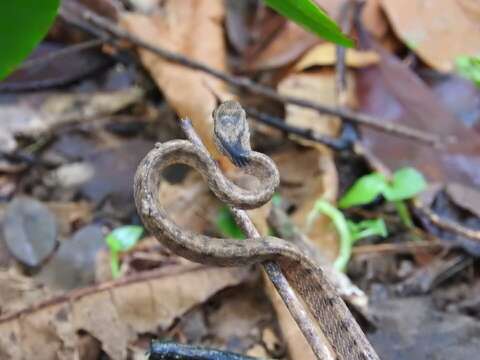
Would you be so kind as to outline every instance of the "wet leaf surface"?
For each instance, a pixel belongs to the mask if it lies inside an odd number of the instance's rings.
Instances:
[[[3,220],[3,237],[10,252],[20,262],[30,267],[35,267],[41,264],[55,249],[58,230],[56,221],[54,216],[43,204],[36,200],[31,198],[21,197],[12,201],[7,208]]]
[[[95,260],[98,252],[107,247],[104,239],[105,233],[101,226],[95,225],[87,225],[76,232],[71,239],[65,240],[61,242],[59,248],[47,265],[43,267],[41,272],[36,276],[36,280],[52,289],[59,290],[69,290],[86,286],[93,284],[95,277]]]
[[[480,329],[478,322],[469,317],[462,315],[445,313],[436,310],[429,299],[420,297],[416,298],[394,299],[375,302],[372,307],[378,320],[378,330],[368,337],[378,351],[381,358],[396,360],[421,360],[432,358],[442,360],[475,358],[478,352]]]

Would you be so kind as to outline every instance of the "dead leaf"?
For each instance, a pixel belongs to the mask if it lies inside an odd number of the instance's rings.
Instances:
[[[306,31],[295,23],[287,22],[276,33],[274,40],[270,42],[265,46],[263,43],[266,37],[260,37],[261,44],[256,44],[256,47],[262,47],[260,52],[254,47],[247,49],[244,62],[244,69],[251,71],[255,71],[273,69],[289,64],[295,60],[307,50],[320,41],[316,36]]]
[[[280,170],[281,183],[280,194],[297,208],[291,219],[300,229],[304,228],[307,214],[312,210],[315,201],[322,198],[328,201],[335,201],[338,193],[338,181],[336,169],[331,154],[324,154],[315,149],[300,149],[296,150],[286,150],[272,157]],[[309,236],[313,242],[320,250],[324,254],[326,259],[332,261],[336,258],[338,247],[338,236],[334,228],[327,217],[321,216],[317,221]]]
[[[182,54],[192,59],[199,61],[219,70],[226,71],[226,53],[222,23],[224,16],[224,6],[221,0],[168,0],[163,2],[163,7],[157,12],[149,16],[132,13],[125,13],[122,19],[124,26],[137,36],[163,48]],[[144,65],[152,75],[157,84],[164,94],[169,103],[181,117],[187,117],[191,119],[195,128],[211,153],[218,155],[213,139],[213,124],[212,113],[216,106],[216,99],[210,88],[219,94],[226,94],[224,84],[201,72],[189,69],[181,65],[171,63],[144,49],[140,49],[139,53]]]
[[[40,202],[32,198],[22,197],[17,197],[7,206],[2,226],[4,240],[11,254],[19,261],[25,265],[31,267],[35,267],[39,265],[54,251],[56,244],[58,231],[55,218],[51,212]]]
[[[378,67],[372,67],[359,70],[357,78],[357,92],[361,111],[378,116],[390,121],[417,128],[437,135],[443,139],[445,145],[441,150],[423,145],[417,142],[362,127],[363,141],[366,147],[392,170],[405,166],[413,166],[422,171],[430,181],[441,182],[457,182],[470,186],[476,186],[480,185],[479,159],[478,154],[480,150],[478,140],[478,134],[468,128],[450,112],[418,76],[407,66],[378,46],[374,45],[382,59]]]
[[[80,229],[73,235],[71,239],[62,241],[57,251],[50,260],[35,277],[37,281],[45,284],[48,288],[58,290],[70,290],[93,284],[95,276],[95,261],[97,253],[102,249],[106,248],[106,244],[104,239],[106,234],[101,226],[90,224]]]
[[[334,44],[328,43],[317,45],[304,54],[294,66],[294,70],[298,72],[314,66],[331,66],[336,64],[336,48]],[[347,66],[354,68],[359,68],[368,66],[379,63],[379,55],[372,51],[364,51],[353,49],[346,49],[345,62]]]
[[[381,0],[367,0],[362,11],[361,16],[362,23],[366,26],[365,27],[375,38],[380,39],[384,38],[389,28],[388,20],[383,12],[380,4]]]
[[[99,47],[68,53],[64,53],[64,55],[45,62],[41,62],[36,65],[32,65],[24,68],[20,67],[12,73],[5,79],[0,82],[0,92],[13,91],[17,92],[22,91],[34,90],[52,88],[62,85],[70,84],[96,73],[110,66],[113,62],[111,58],[101,52]],[[27,60],[40,59],[50,55],[58,51],[64,51],[69,45],[57,42],[43,41],[32,53]]]
[[[93,120],[99,117],[114,113],[140,100],[143,96],[143,90],[134,87],[128,89],[110,92],[62,94],[57,93],[24,95],[18,98],[12,103],[0,105],[0,121],[3,130],[0,136],[0,150],[8,153],[16,149],[17,144],[14,136],[24,136],[34,138],[41,136],[56,128],[73,122]]]
[[[391,22],[394,29],[397,34],[409,48],[419,55],[425,62],[437,70],[450,73],[454,68],[455,59],[460,56],[469,55],[474,56],[480,54],[480,32],[479,19],[472,18],[472,6],[478,14],[480,7],[480,3],[476,3],[447,0],[426,1],[412,0],[400,1],[394,0],[381,0],[382,6]]]
[[[18,270],[12,267],[5,271],[0,271],[0,314],[12,313],[31,306],[36,303],[41,299],[52,296],[51,292],[47,289],[37,286],[34,281],[30,278],[20,274]]]
[[[447,185],[445,190],[451,199],[456,205],[460,207],[468,210],[480,218],[480,192],[476,189],[469,187],[464,186],[460,184],[452,183]]]
[[[335,77],[332,71],[327,71],[323,72],[303,73],[290,75],[280,82],[278,86],[278,90],[280,94],[293,96],[335,106],[337,102],[337,98],[335,89]],[[339,118],[335,116],[319,114],[317,111],[300,107],[295,105],[286,105],[286,123],[303,128],[309,128],[321,134],[336,138],[340,130],[341,122]],[[295,137],[291,137],[297,141],[304,145],[313,146],[323,150],[327,148],[317,143]],[[354,107],[355,99],[354,86],[349,86],[347,104]]]
[[[125,359],[128,344],[136,339],[138,332],[155,332],[158,327],[164,328],[170,325],[174,319],[195,305],[203,302],[215,293],[226,287],[238,284],[244,280],[248,273],[248,269],[220,269],[191,264],[187,267],[167,268],[139,274],[113,282],[105,283],[97,286],[74,291],[48,301],[12,314],[4,314],[0,319],[0,353],[3,359],[52,359],[57,357],[59,352],[69,354],[71,359],[78,350],[77,332],[82,329],[101,342],[103,350],[113,359]]]
[[[273,11],[264,8],[256,11],[257,17],[250,29],[252,39],[250,45],[245,48],[242,61],[242,70],[255,71],[273,69],[287,65],[299,58],[302,54],[316,44],[322,41],[320,38],[304,29],[293,22],[287,21],[282,17]],[[328,13],[330,17],[336,19],[339,13],[343,1],[331,0],[314,0],[318,5]]]
[[[288,352],[291,359],[316,360],[317,358],[306,340],[297,324],[292,317],[274,286],[267,277],[268,276],[264,275],[265,288],[274,308],[284,338],[288,347]]]

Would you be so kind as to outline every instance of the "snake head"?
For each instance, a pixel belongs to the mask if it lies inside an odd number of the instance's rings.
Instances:
[[[227,101],[220,104],[218,108],[213,112],[215,141],[219,150],[231,160],[233,164],[239,167],[244,167],[249,163],[251,150],[250,143],[250,135],[248,123],[246,119],[246,113],[238,102],[234,101]]]

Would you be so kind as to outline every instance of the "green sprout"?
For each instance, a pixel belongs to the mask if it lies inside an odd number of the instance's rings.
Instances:
[[[113,278],[119,277],[120,273],[120,266],[119,255],[120,253],[128,251],[136,245],[141,237],[144,231],[143,227],[139,226],[131,225],[126,226],[122,226],[115,229],[106,236],[105,240],[109,248],[110,252],[110,261],[112,274]]]
[[[398,170],[394,173],[392,181],[388,181],[384,175],[377,172],[366,175],[358,179],[354,184],[340,200],[338,204],[340,208],[344,209],[354,206],[364,205],[370,203],[381,195],[388,201],[394,204],[399,215],[404,224],[409,228],[413,227],[413,222],[404,200],[408,200],[422,191],[426,188],[427,184],[422,174],[414,168],[407,167]]]
[[[455,59],[455,65],[458,73],[462,76],[473,82],[477,87],[480,87],[480,55],[475,56],[460,56]]]
[[[307,216],[306,226],[307,232],[312,228],[313,224],[321,213],[329,217],[336,229],[340,237],[340,245],[339,254],[334,263],[334,267],[341,271],[345,271],[347,265],[350,259],[353,245],[360,239],[371,236],[380,236],[385,237],[388,235],[385,223],[382,218],[361,221],[356,223],[350,220],[347,220],[342,212],[325,200],[321,199],[315,202],[314,206]]]

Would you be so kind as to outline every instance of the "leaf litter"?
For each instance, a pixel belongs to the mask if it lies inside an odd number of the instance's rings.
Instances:
[[[140,225],[132,200],[132,177],[139,160],[156,142],[180,137],[176,120],[188,116],[211,150],[211,113],[220,98],[233,97],[226,85],[198,71],[166,61],[141,48],[134,49],[119,43],[100,46],[51,61],[37,74],[21,70],[0,85],[3,90],[15,83],[27,88],[39,80],[52,79],[50,87],[0,95],[0,107],[5,118],[1,125],[0,216],[2,223],[0,257],[0,358],[142,358],[152,337],[214,347],[265,358],[312,359],[304,339],[273,290],[252,269],[218,269],[196,265],[175,256],[148,235],[119,256],[120,277],[113,281],[105,234],[124,225]],[[407,347],[410,358],[425,358],[430,348],[455,360],[470,356],[471,346],[457,347],[467,333],[476,331],[478,289],[476,276],[478,241],[455,229],[478,232],[478,170],[479,91],[472,82],[458,77],[453,66],[459,56],[478,54],[477,6],[471,1],[416,5],[411,0],[400,5],[388,0],[368,0],[357,19],[377,42],[365,50],[360,28],[354,30],[361,48],[346,51],[346,87],[339,98],[335,48],[256,2],[190,1],[129,1],[128,12],[119,0],[76,1],[114,20],[142,39],[226,72],[236,72],[277,89],[283,95],[291,95],[332,106],[340,105],[455,140],[438,149],[361,126],[352,147],[339,152],[251,121],[254,147],[273,157],[281,173],[280,199],[289,218],[321,255],[327,270],[338,254],[339,236],[327,217],[319,217],[310,233],[304,228],[307,217],[318,199],[334,204],[359,177],[378,170],[388,177],[401,167],[411,166],[422,172],[431,184],[440,184],[423,205],[442,220],[454,221],[454,230],[440,226],[415,207],[426,193],[408,203],[414,220],[414,229],[403,228],[393,208],[381,200],[345,211],[355,221],[384,217],[390,236],[385,240],[373,237],[360,241],[345,274],[333,275],[344,280],[338,289],[367,325],[377,330],[368,334],[375,347],[385,357],[403,359],[397,345]],[[161,188],[161,201],[180,226],[199,233],[220,234],[215,222],[223,207],[196,173],[176,167],[167,170]],[[292,125],[336,138],[342,135],[345,125],[341,118],[238,93],[234,94],[242,103],[253,104]],[[89,39],[85,33],[58,21],[34,59]],[[271,208],[269,204],[249,214],[263,235],[274,231],[266,220]],[[227,160],[215,154],[223,169],[242,186],[256,186],[252,179],[234,171]],[[341,21],[340,1],[315,0],[334,18]],[[399,284],[421,289],[422,297],[406,298],[398,290]],[[431,304],[431,291],[452,310],[448,315],[438,303]],[[418,250],[434,242],[438,251]],[[423,319],[417,327],[411,327],[410,318]],[[19,209],[13,209],[21,198],[29,200]],[[444,338],[452,345],[446,353]],[[34,249],[34,255],[18,248]],[[70,74],[75,83],[64,81]]]

